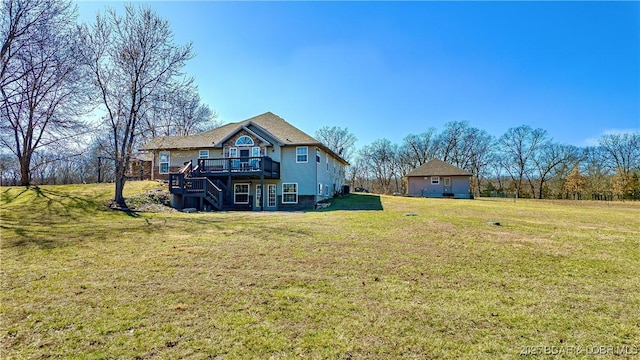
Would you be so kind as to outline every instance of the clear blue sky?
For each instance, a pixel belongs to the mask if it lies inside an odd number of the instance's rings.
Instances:
[[[203,99],[226,122],[239,121],[270,110],[311,135],[324,125],[346,127],[358,137],[358,148],[382,137],[399,144],[407,134],[423,132],[431,126],[440,130],[446,122],[467,120],[473,126],[499,137],[507,128],[524,124],[545,129],[556,141],[581,146],[591,144],[604,133],[615,131],[640,131],[640,2],[270,2],[145,2],[171,23],[177,43],[193,42],[195,57],[184,70],[195,78]],[[93,21],[96,12],[110,6],[122,10],[124,2],[82,2],[78,3],[81,21]]]

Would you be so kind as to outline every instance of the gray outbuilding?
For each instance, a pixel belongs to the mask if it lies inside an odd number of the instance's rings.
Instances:
[[[472,174],[462,169],[438,159],[433,159],[411,171],[405,176],[408,184],[408,195],[418,197],[441,198],[459,198],[470,199],[474,197],[470,191],[470,181]]]

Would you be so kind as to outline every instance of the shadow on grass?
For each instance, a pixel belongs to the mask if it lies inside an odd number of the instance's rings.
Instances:
[[[321,212],[341,210],[362,210],[379,211],[384,210],[381,201],[380,196],[371,194],[363,194],[351,193],[351,194],[337,198],[332,199],[329,207],[317,210]]]
[[[101,204],[95,199],[89,198],[91,197],[73,195],[65,191],[58,191],[46,188],[44,189],[38,186],[33,186],[29,188],[35,192],[37,198],[42,198],[46,203],[46,208],[49,213],[53,213],[59,216],[65,216],[76,220],[82,216],[80,214],[94,211],[99,208]]]
[[[6,191],[2,195],[2,200],[8,204],[20,197],[22,195],[30,191],[34,193],[36,200],[40,199],[46,203],[45,208],[48,213],[72,218],[73,219],[78,219],[97,210],[108,208],[98,194],[91,196],[82,195],[80,196],[74,195],[66,191],[60,191],[47,188],[42,188],[36,185],[26,187],[14,197],[10,197]],[[131,217],[139,217],[138,212],[130,209],[125,204],[115,207],[109,207],[111,210],[121,212]]]
[[[9,245],[6,247],[18,247],[35,246],[41,249],[49,250],[70,245],[64,241],[58,241],[50,239],[34,238],[29,237],[27,232],[23,229],[16,229],[16,233],[23,237],[18,240],[12,241],[5,245]]]
[[[30,186],[10,192],[6,190],[0,193],[2,209],[8,211],[6,220],[1,227],[3,240],[2,247],[17,247],[36,246],[42,249],[52,249],[71,245],[84,239],[94,237],[96,233],[95,228],[82,226],[83,223],[91,222],[91,218],[99,218],[110,211],[117,212],[132,218],[139,218],[140,214],[126,207],[117,209],[110,209],[104,201],[104,195],[97,193],[72,193],[68,190],[36,186]],[[138,231],[145,231],[153,226],[148,221],[143,224],[133,224]],[[74,233],[68,233],[68,227],[74,227]],[[75,228],[74,221],[79,225]]]
[[[126,202],[122,205],[117,205],[117,206],[112,204],[110,207],[111,210],[116,211],[122,212],[131,217],[137,218],[141,216],[140,215],[138,211],[132,210],[127,206]]]
[[[29,187],[24,187],[24,189],[20,192],[14,196],[11,196],[11,188],[6,188],[2,193],[0,196],[0,202],[6,204],[8,204],[12,202],[18,198],[23,194],[29,190]]]
[[[158,228],[165,225],[152,223],[146,218],[144,222],[136,220],[126,222],[126,225],[121,225],[114,228],[103,224],[87,224],[76,226],[71,232],[67,226],[60,226],[54,225],[44,228],[36,226],[0,226],[3,232],[6,232],[0,245],[0,249],[11,248],[26,248],[36,247],[43,250],[49,250],[77,245],[84,242],[116,242],[127,236],[141,237],[158,232]]]
[[[22,188],[20,192],[6,190],[1,194],[2,206],[8,208],[16,206],[15,211],[22,211],[26,212],[67,217],[74,219],[78,218],[78,213],[81,213],[97,209],[98,205],[97,200],[89,197],[72,195],[68,192],[54,190],[37,186],[27,186]],[[23,203],[18,203],[19,198]]]

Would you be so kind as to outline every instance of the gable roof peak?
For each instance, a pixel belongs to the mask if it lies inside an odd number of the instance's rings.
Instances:
[[[267,139],[273,139],[275,144],[282,146],[316,146],[324,150],[329,153],[341,162],[348,165],[347,161],[313,137],[302,131],[271,111],[268,111],[264,113],[241,121],[224,124],[217,128],[198,134],[190,136],[171,137],[167,139],[159,138],[155,138],[140,148],[140,150],[169,149],[173,148],[192,149],[214,147],[221,147],[222,143],[243,129],[248,129],[254,132],[261,137]]]
[[[436,158],[434,158],[406,174],[407,177],[414,176],[424,177],[427,176],[471,176],[472,174],[463,169],[455,166]]]

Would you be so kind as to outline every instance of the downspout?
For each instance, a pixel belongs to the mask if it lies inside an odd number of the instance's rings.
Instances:
[[[260,182],[261,191],[260,198],[260,211],[264,211],[265,193],[265,185],[264,166],[264,158],[261,162],[262,172],[261,171]]]
[[[155,165],[156,151],[154,151],[153,154],[152,158],[151,173],[151,180],[153,181],[155,178]]]

